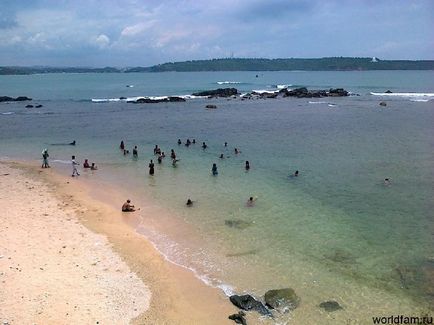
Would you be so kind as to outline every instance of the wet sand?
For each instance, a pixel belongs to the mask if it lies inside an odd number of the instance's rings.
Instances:
[[[24,163],[0,163],[0,206],[2,213],[2,225],[0,229],[0,279],[2,286],[0,294],[0,320],[12,324],[98,324],[234,324],[226,317],[237,311],[220,290],[209,287],[196,278],[190,271],[166,261],[145,238],[137,233],[131,225],[139,211],[127,215],[96,199],[89,193],[91,189],[75,179],[58,174],[54,169],[41,169]]]

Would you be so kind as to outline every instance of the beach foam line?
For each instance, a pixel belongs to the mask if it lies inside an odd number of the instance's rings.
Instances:
[[[208,275],[199,273],[198,270],[193,267],[187,265],[172,258],[169,254],[164,252],[158,245],[155,241],[165,242],[168,247],[176,253],[174,255],[180,255],[176,254],[177,243],[169,239],[164,235],[151,230],[154,236],[160,237],[158,239],[154,240],[148,235],[145,232],[147,229],[140,225],[136,230],[137,233],[145,238],[164,259],[168,262],[191,272],[193,275],[207,286],[221,290],[228,298],[235,293],[234,287],[219,280],[215,278],[210,278]],[[139,231],[141,227],[145,231]]]
[[[4,112],[0,114],[4,115],[12,115],[16,113],[14,112]]]
[[[434,99],[434,93],[384,93],[386,92],[380,93],[374,92],[370,92],[371,95],[376,96],[380,96],[399,97],[429,97]]]
[[[92,98],[91,101],[95,103],[117,102],[134,102],[140,99],[162,100],[167,99],[170,97],[179,97],[185,99],[194,99],[207,98],[207,96],[197,96],[186,94],[188,95],[182,95],[160,96],[141,96],[131,97],[109,98]]]

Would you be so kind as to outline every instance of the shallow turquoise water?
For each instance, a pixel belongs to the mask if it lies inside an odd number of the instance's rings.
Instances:
[[[431,71],[379,71],[369,72],[260,72],[257,79],[254,72],[230,73],[178,73],[144,74],[0,76],[0,89],[8,96],[28,95],[45,106],[40,109],[25,109],[23,103],[1,103],[0,108],[0,119],[0,157],[39,159],[42,149],[48,147],[52,160],[68,160],[73,153],[81,160],[86,157],[101,166],[97,176],[138,194],[149,195],[189,227],[194,242],[171,231],[164,237],[164,225],[158,228],[163,234],[144,228],[139,230],[156,241],[160,249],[172,259],[195,270],[215,284],[228,284],[237,292],[249,291],[259,295],[268,289],[289,284],[305,295],[305,301],[320,299],[321,293],[330,292],[350,306],[350,298],[363,303],[365,298],[357,293],[357,285],[384,290],[398,297],[409,297],[422,304],[432,304],[426,289],[429,279],[420,271],[434,256],[433,233],[433,133],[434,101],[416,102],[405,97],[385,98],[369,95],[369,92],[434,92],[434,81]],[[362,96],[323,99],[215,100],[199,99],[167,104],[90,103],[90,98],[114,98],[125,96],[181,95],[204,89],[232,86],[242,90],[268,89],[281,83],[319,88],[342,87]],[[159,144],[168,155],[172,147],[181,159],[178,168],[172,168],[168,160],[156,167],[156,175],[151,179],[147,174],[147,166],[155,144]],[[139,145],[139,160],[119,154],[118,145],[122,138],[128,146]],[[188,148],[176,144],[177,139],[196,138],[199,143]],[[246,229],[237,229],[226,225],[224,220],[243,220]],[[246,208],[245,202],[250,195],[259,197],[254,208]],[[50,143],[73,141],[77,140],[78,146],[50,146]],[[218,165],[219,175],[213,178],[209,172],[214,161]],[[188,197],[197,201],[194,208],[188,209],[183,205]],[[218,105],[218,110],[204,110],[209,101]],[[385,177],[392,178],[392,186],[385,187],[382,182]],[[217,81],[238,81],[243,83],[218,85]],[[250,160],[251,168],[247,173],[243,168],[245,160]],[[295,170],[301,171],[299,178],[287,178]],[[210,146],[205,152],[199,147],[203,140]],[[377,102],[387,99],[387,108],[381,108]],[[217,159],[221,152],[230,157],[223,160]],[[234,146],[242,150],[240,155],[233,154]],[[356,289],[344,292],[350,282]],[[313,283],[320,283],[313,293],[310,287]]]

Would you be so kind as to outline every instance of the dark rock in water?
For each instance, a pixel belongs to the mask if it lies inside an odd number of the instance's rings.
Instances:
[[[387,103],[383,101],[378,104],[381,106],[385,106],[383,107],[387,106]]]
[[[337,263],[348,264],[352,264],[356,263],[356,261],[354,257],[348,252],[344,250],[340,249],[337,249],[329,253],[328,255],[324,255],[324,257],[332,261]]]
[[[132,103],[152,103],[171,102],[185,102],[185,99],[181,97],[180,97],[170,96],[172,97],[168,97],[156,99],[145,97],[140,98],[134,101],[129,101]]]
[[[119,97],[120,100],[124,100],[128,98],[125,97]]]
[[[244,317],[246,314],[242,311],[241,311],[237,314],[233,314],[228,317],[230,319],[235,321],[235,323],[245,325],[247,325],[246,319]]]
[[[233,304],[239,308],[247,311],[254,310],[258,312],[263,315],[265,315],[272,316],[271,312],[259,301],[258,301],[250,295],[241,295],[243,296],[236,295],[232,295],[229,299]]]
[[[39,104],[35,106],[35,108],[39,108],[43,107],[43,105]]]
[[[393,92],[389,90],[388,90],[384,92],[387,93],[389,94]]]
[[[28,104],[30,105],[26,105],[25,108],[32,108],[35,106]]]
[[[15,101],[28,101],[32,100],[32,99],[25,96],[20,96],[16,98],[11,97],[7,96],[0,96],[0,102]]]
[[[198,96],[217,97],[230,97],[238,94],[238,90],[235,88],[218,88],[220,89],[204,91],[191,94],[194,96]]]
[[[328,96],[331,97],[341,97],[348,96],[348,91],[347,91],[342,88],[338,88],[334,89],[330,89],[328,93]]]
[[[284,311],[296,309],[300,303],[300,299],[292,288],[283,288],[285,289],[270,290],[266,292],[264,298],[267,306],[273,309],[279,309]]]
[[[233,219],[235,220],[225,220],[225,224],[226,226],[242,230],[252,225],[252,222],[250,222],[238,219]]]
[[[334,301],[325,301],[320,304],[319,307],[324,309],[325,311],[329,312],[333,312],[338,310],[343,309],[339,304],[338,302]]]
[[[205,108],[210,109],[217,109],[217,106],[212,104],[209,104],[205,106],[207,107]]]

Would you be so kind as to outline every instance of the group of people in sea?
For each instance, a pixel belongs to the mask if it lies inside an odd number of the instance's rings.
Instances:
[[[79,167],[80,163],[76,161],[76,158],[74,154],[71,159],[72,167],[72,177],[79,176],[80,176],[80,174],[77,167],[78,165]],[[95,163],[91,163],[90,165],[88,159],[85,159],[83,166],[84,169],[96,170],[98,169]]]

